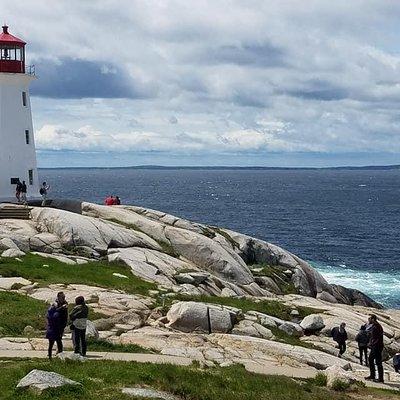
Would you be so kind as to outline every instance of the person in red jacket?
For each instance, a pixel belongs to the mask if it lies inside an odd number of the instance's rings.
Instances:
[[[369,362],[370,371],[370,375],[364,379],[372,380],[375,382],[384,383],[384,375],[382,361],[382,352],[384,348],[383,335],[383,329],[381,325],[377,320],[377,316],[373,314],[369,317],[370,328],[368,329],[370,337],[368,345],[370,349]],[[376,379],[375,370],[375,363],[378,374],[378,379]]]
[[[108,196],[105,200],[105,205],[110,206],[114,204],[114,197],[112,196]]]

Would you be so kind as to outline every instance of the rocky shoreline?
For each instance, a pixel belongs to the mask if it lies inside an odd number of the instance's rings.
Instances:
[[[147,295],[131,294],[116,289],[85,285],[79,282],[41,285],[33,280],[17,276],[0,277],[0,290],[13,292],[46,302],[53,301],[58,290],[64,291],[70,303],[79,294],[86,298],[92,310],[104,316],[91,324],[91,335],[119,345],[136,344],[165,355],[186,357],[206,365],[227,365],[239,363],[254,371],[260,370],[267,364],[272,366],[286,365],[312,373],[336,365],[360,375],[365,374],[365,368],[359,366],[354,338],[361,324],[365,323],[371,311],[378,315],[385,332],[386,361],[400,349],[400,311],[383,309],[380,305],[359,291],[330,284],[305,261],[277,246],[233,231],[192,222],[157,211],[131,206],[105,206],[83,202],[81,214],[53,208],[33,207],[31,220],[0,219],[0,247],[2,259],[17,258],[23,263],[25,254],[32,253],[39,257],[85,268],[85,264],[99,261],[122,264],[137,277],[155,284],[157,289],[148,291]],[[0,337],[0,350],[44,350],[47,342],[36,335],[27,338]],[[330,336],[330,329],[346,320],[350,340],[349,349],[342,359],[337,358],[337,351]],[[271,302],[291,312],[284,314],[269,314],[261,309],[264,302]],[[385,369],[391,373],[391,381],[397,379],[390,364],[386,362]],[[121,280],[125,275],[117,274]]]
[[[31,221],[11,220],[0,221],[0,248],[5,256],[16,256],[29,252],[45,253],[49,255],[67,257],[74,253],[88,259],[107,257],[109,261],[120,261],[128,265],[133,273],[145,279],[186,294],[207,294],[219,296],[249,296],[271,297],[275,294],[282,294],[279,283],[291,284],[296,293],[330,302],[381,308],[381,306],[366,295],[356,290],[328,284],[324,278],[304,260],[277,246],[255,238],[225,229],[195,223],[161,212],[133,206],[116,206],[110,207],[89,203],[82,203],[82,215],[58,209],[33,207]],[[261,266],[276,267],[272,274],[263,275],[261,271],[252,271],[251,266]],[[79,257],[69,257],[79,263]]]

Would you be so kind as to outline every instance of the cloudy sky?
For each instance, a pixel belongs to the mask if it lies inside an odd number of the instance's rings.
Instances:
[[[148,164],[175,165],[235,165],[302,166],[387,164],[400,163],[400,49],[399,40],[400,2],[396,0],[344,0],[207,1],[59,0],[11,1],[0,0],[2,18],[10,25],[10,32],[28,41],[28,62],[35,64],[38,78],[31,91],[39,166],[133,165]]]

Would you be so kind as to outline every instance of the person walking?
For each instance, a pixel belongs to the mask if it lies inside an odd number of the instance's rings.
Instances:
[[[345,328],[346,324],[342,322],[339,327],[334,327],[331,332],[332,337],[334,341],[336,341],[338,345],[339,351],[338,357],[341,358],[344,353],[345,353],[346,349],[346,342],[348,338],[348,336]]]
[[[42,197],[42,202],[41,206],[44,207],[46,205],[47,195],[50,188],[50,186],[45,182],[43,182],[41,187],[40,188],[39,192]]]
[[[86,333],[87,321],[89,310],[86,304],[83,296],[78,296],[75,300],[75,306],[70,314],[70,319],[72,323],[71,328],[73,334],[74,350],[74,354],[81,354],[82,356],[86,356],[87,347],[86,338]]]
[[[21,187],[22,185],[19,179],[18,180],[16,184],[16,191],[15,196],[17,200],[17,201],[19,204],[21,200],[20,196],[21,198]]]
[[[56,299],[55,303],[52,304],[47,313],[47,324],[46,337],[49,341],[48,350],[48,357],[51,361],[54,343],[57,343],[57,354],[63,352],[63,347],[62,338],[64,330],[67,324],[68,318],[68,305],[65,298],[65,294],[63,292],[59,292]]]
[[[21,188],[21,195],[20,199],[23,204],[27,204],[27,186],[25,182],[26,181],[22,181]]]
[[[356,342],[358,343],[359,353],[360,364],[363,365],[363,357],[365,361],[365,365],[368,366],[368,347],[369,337],[368,333],[366,329],[366,325],[361,325],[360,329],[355,338]]]
[[[372,380],[375,382],[384,383],[384,374],[382,362],[382,353],[384,348],[383,337],[383,329],[381,325],[378,321],[376,315],[372,314],[369,318],[369,322],[371,326],[368,346],[370,348],[369,363],[370,371],[370,375],[364,379]],[[378,379],[376,379],[376,368],[378,372]]]

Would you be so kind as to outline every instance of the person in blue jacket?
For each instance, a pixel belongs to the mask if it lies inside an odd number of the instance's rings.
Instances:
[[[47,314],[47,324],[46,337],[49,341],[48,352],[48,357],[51,361],[52,357],[52,351],[55,342],[57,345],[57,354],[63,352],[63,347],[62,338],[68,319],[68,304],[66,301],[64,292],[58,292],[56,301],[49,307]]]

